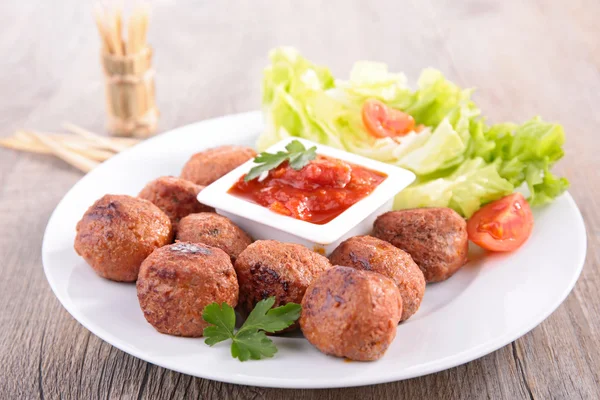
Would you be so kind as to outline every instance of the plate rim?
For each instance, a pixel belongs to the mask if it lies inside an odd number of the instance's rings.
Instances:
[[[154,365],[188,375],[220,382],[251,386],[290,389],[316,389],[354,387],[394,382],[428,375],[459,366],[487,355],[511,343],[531,331],[545,320],[562,304],[573,289],[582,272],[587,255],[587,233],[584,220],[580,210],[570,193],[566,192],[562,195],[575,211],[577,218],[575,222],[581,230],[584,240],[579,243],[578,258],[572,261],[578,266],[571,280],[557,299],[535,318],[530,319],[520,327],[501,336],[456,354],[424,364],[420,364],[420,368],[401,374],[393,374],[378,378],[373,377],[358,379],[354,376],[352,381],[314,381],[306,378],[298,379],[286,379],[265,377],[255,378],[246,378],[234,374],[225,380],[220,373],[212,373],[209,369],[201,375],[177,365],[172,365],[168,362],[158,362],[151,360],[144,353],[113,339],[113,335],[101,328],[100,330],[90,328],[91,322],[77,311],[71,301],[61,295],[48,271],[47,248],[50,227],[54,225],[57,211],[66,197],[80,185],[87,174],[79,179],[63,196],[52,212],[44,230],[41,251],[44,274],[53,293],[68,313],[80,324],[93,334],[109,344],[128,354]],[[146,140],[112,157],[105,162],[110,164],[114,160],[126,156],[132,149],[148,145],[158,138],[202,124],[235,118],[258,118],[261,114],[260,110],[238,113],[228,114],[191,123],[169,130]],[[424,368],[428,371],[423,373],[424,365],[432,365],[431,368]]]

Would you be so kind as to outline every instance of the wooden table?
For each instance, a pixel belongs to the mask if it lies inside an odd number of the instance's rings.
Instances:
[[[475,98],[491,122],[509,120],[522,121],[537,114],[562,123],[567,133],[566,157],[557,169],[572,181],[571,191],[585,218],[588,235],[588,261],[572,294],[552,316],[521,339],[479,360],[433,375],[389,384],[341,390],[283,390],[236,386],[190,377],[148,364],[122,352],[94,336],[71,317],[53,295],[41,269],[40,249],[44,228],[51,212],[64,194],[82,175],[56,158],[0,150],[0,322],[0,399],[62,398],[273,398],[428,398],[432,399],[479,398],[591,399],[600,397],[600,178],[600,128],[600,2],[591,0],[563,2],[521,1],[317,1],[274,1],[228,2],[159,1],[151,25],[150,40],[156,52],[157,88],[162,130],[216,116],[259,108],[261,72],[269,49],[282,43],[296,46],[309,57],[331,67],[336,74],[345,75],[355,59],[381,60],[415,80],[422,67],[435,66],[464,87],[478,87]],[[98,60],[99,43],[87,1],[65,0],[58,2],[4,2],[0,7],[0,94],[0,136],[23,127],[55,131],[65,119],[102,133],[104,124],[103,82]]]

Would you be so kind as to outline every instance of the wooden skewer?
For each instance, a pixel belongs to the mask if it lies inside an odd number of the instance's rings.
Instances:
[[[46,146],[45,146],[34,137],[29,134],[28,132],[22,131],[17,131],[14,135],[15,139],[21,142],[25,145],[36,147],[40,149],[44,148],[47,152],[48,150]]]
[[[69,123],[68,126],[70,130],[75,131],[78,135],[22,130],[16,131],[12,137],[0,138],[0,146],[11,149],[41,154],[54,154],[78,168],[86,172],[101,162],[106,160],[122,150],[130,147],[138,143],[141,139],[117,137],[113,138],[105,138]]]
[[[83,156],[96,161],[104,161],[115,155],[115,152],[95,147],[97,145],[79,137],[66,138],[50,135],[43,135],[36,131],[36,134],[46,137],[67,149],[75,152]],[[37,136],[32,136],[30,132],[21,131],[11,137],[0,139],[0,146],[11,149],[41,154],[53,154],[53,150],[37,139]]]
[[[100,8],[99,6],[97,13],[98,17],[101,22],[99,25],[105,28],[100,32],[105,38],[106,42],[108,43],[109,53],[117,55],[122,55],[122,48],[120,44],[121,42],[119,37],[117,37],[117,22],[114,13],[110,10],[106,10],[106,8]]]
[[[140,51],[142,45],[141,26],[142,23],[140,14],[139,9],[135,9],[137,10],[132,14],[132,21],[134,32],[133,40],[134,38],[133,48],[134,54]]]
[[[108,149],[112,150],[116,152],[120,152],[126,149],[128,147],[116,143],[107,138],[98,135],[86,130],[85,129],[68,122],[62,124],[67,130],[74,133],[91,140]]]
[[[146,47],[148,23],[150,11],[147,4],[143,3],[134,9],[127,21],[127,40],[125,41],[123,35],[123,11],[121,6],[108,10],[98,5],[94,8],[94,13],[96,22],[103,44],[106,53],[118,55],[130,55],[135,54]]]
[[[39,142],[30,136],[30,132],[34,132],[38,134],[46,135],[56,141],[73,148],[85,148],[116,152],[113,148],[108,148],[103,144],[96,141],[81,136],[70,134],[51,133],[38,131],[18,131],[11,137],[25,144],[40,145]],[[138,140],[133,140],[130,138],[106,138],[111,142],[115,143],[120,148],[128,148],[140,142]]]
[[[47,154],[51,153],[45,145],[34,143],[29,143],[25,142],[13,137],[6,138],[0,139],[0,146],[11,149],[16,150],[24,151],[41,154]]]
[[[122,12],[121,8],[117,8],[115,11],[115,32],[116,38],[120,52],[120,54],[125,54],[125,45],[122,34]]]
[[[104,13],[99,5],[94,6],[94,13],[96,24],[100,34],[103,45],[104,52],[112,53],[114,52],[111,41],[110,41],[106,26],[105,25],[105,20]]]
[[[107,149],[102,145],[95,141],[91,141],[81,136],[76,136],[72,134],[54,133],[48,133],[37,131],[36,132],[40,133],[44,133],[56,139],[69,142],[88,145],[88,146],[100,149]],[[106,137],[106,139],[121,146],[128,148],[138,143],[142,140],[136,138],[122,137]]]
[[[99,163],[67,149],[63,147],[52,139],[43,135],[38,134],[31,131],[31,135],[49,148],[55,156],[59,157],[64,161],[86,173],[96,167]]]
[[[119,35],[120,23],[119,23],[117,14],[115,12],[115,15],[111,15],[110,22],[110,27],[109,31],[114,48],[114,53],[117,55],[123,55],[121,43],[121,38]]]
[[[35,130],[36,133],[46,135],[60,142],[70,145],[77,145],[100,149],[109,150],[103,145],[94,140],[93,141],[84,137],[78,135],[59,133],[41,131]],[[140,142],[140,139],[123,137],[107,137],[106,139],[120,146],[127,148],[132,146]],[[16,139],[28,143],[38,143],[28,134],[32,131],[19,130],[12,136]]]
[[[149,15],[149,10],[148,5],[144,4],[140,6],[140,17],[141,15],[140,22],[140,50],[147,46],[147,34]]]
[[[74,144],[64,143],[65,147],[89,159],[101,162],[105,161],[116,154],[110,151],[91,148],[84,146]]]
[[[126,52],[128,55],[135,54],[134,46],[135,44],[135,37],[136,33],[134,19],[135,14],[133,14],[129,17],[128,21],[127,26],[128,33],[127,31]]]
[[[15,138],[7,138],[5,139],[0,139],[0,146],[1,146],[15,150],[23,151],[40,154],[54,154],[53,151],[40,141],[30,142],[21,141]],[[102,162],[116,154],[109,151],[90,148],[76,144],[62,143],[62,146],[67,149],[75,152],[89,159]],[[52,140],[56,140],[51,137],[49,138]]]
[[[39,144],[39,142],[30,136],[28,132],[26,131],[18,131],[12,136],[16,139],[21,141],[25,143],[35,144]]]

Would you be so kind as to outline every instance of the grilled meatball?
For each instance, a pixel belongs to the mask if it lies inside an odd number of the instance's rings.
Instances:
[[[248,147],[238,146],[221,146],[194,154],[185,165],[181,173],[181,177],[196,184],[205,186],[210,184],[240,165],[256,156],[256,152],[252,149]]]
[[[468,241],[467,237],[466,222],[460,215],[450,208],[420,208],[388,212],[378,217],[375,222],[373,235],[409,253],[423,272],[427,282],[435,282],[442,281],[450,277],[462,266],[467,262]]]
[[[216,213],[204,212],[203,213],[191,214],[181,220],[176,236],[177,240],[182,241],[196,243],[200,243],[219,248],[226,252],[234,263],[242,251],[252,243],[251,237],[229,219]]]
[[[424,295],[426,282],[423,274],[409,254],[382,240],[371,236],[357,236],[346,240],[339,245],[328,258],[333,265],[341,265],[379,273],[392,279],[399,289],[403,305],[401,321],[406,320],[418,310]]]
[[[154,250],[171,242],[173,237],[171,223],[168,217],[157,207],[149,201],[124,195],[105,195],[89,208],[78,223],[76,228],[77,232],[74,245],[76,251],[102,277],[116,281],[132,282],[136,280],[141,262]]]
[[[157,206],[170,218],[174,231],[176,231],[180,220],[189,214],[203,212],[212,212],[214,209],[198,202],[197,196],[203,187],[180,178],[169,176],[164,176],[150,182],[143,188],[138,197],[148,200]]]
[[[239,309],[244,314],[248,314],[259,301],[273,296],[276,298],[275,307],[291,302],[300,303],[307,287],[324,271],[331,267],[327,258],[308,249],[298,244],[284,243],[272,240],[259,240],[250,245],[240,254],[235,263],[235,267],[240,287]],[[296,323],[286,330],[298,328]]]
[[[369,361],[381,358],[396,335],[396,329],[402,313],[402,299],[395,283],[390,279],[380,274],[348,267],[336,266],[320,275],[314,283],[309,286],[302,301],[302,311],[299,324],[306,339],[323,353],[360,361]]]
[[[142,263],[137,284],[138,299],[146,320],[159,332],[177,336],[200,337],[208,323],[202,319],[202,313],[205,306],[215,302],[220,304],[224,302],[233,307],[237,304],[239,290],[236,275],[230,260],[226,253],[219,249],[200,244],[180,242],[157,249]]]

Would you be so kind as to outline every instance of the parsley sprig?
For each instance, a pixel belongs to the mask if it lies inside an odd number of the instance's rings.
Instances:
[[[308,149],[298,140],[294,140],[285,147],[288,152],[280,151],[274,154],[273,153],[263,152],[258,155],[254,160],[254,162],[260,164],[252,168],[244,178],[246,182],[258,177],[264,172],[276,168],[284,162],[288,161],[291,168],[295,170],[299,170],[309,163],[312,160],[316,158],[316,147],[314,146]]]
[[[266,336],[265,332],[271,333],[283,330],[291,325],[300,317],[301,305],[292,302],[276,308],[272,308],[275,302],[275,296],[258,302],[240,329],[235,333],[235,313],[232,307],[225,303],[220,304],[214,303],[206,306],[203,311],[203,319],[212,325],[204,328],[205,343],[210,346],[226,340],[232,340],[231,347],[231,355],[241,361],[254,360],[271,357],[277,352],[277,348],[270,338]]]

